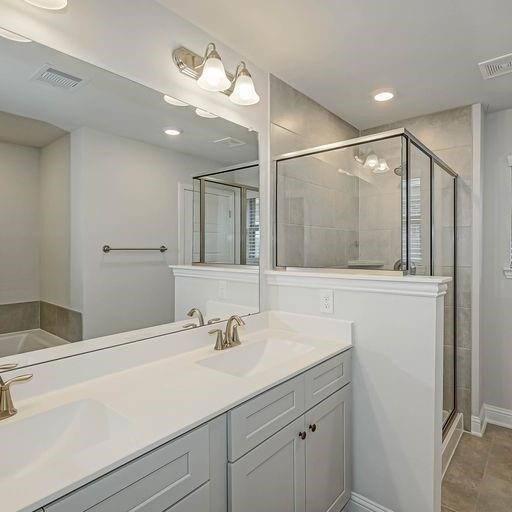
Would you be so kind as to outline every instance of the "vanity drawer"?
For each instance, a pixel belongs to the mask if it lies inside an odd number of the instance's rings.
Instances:
[[[173,441],[162,446],[108,474],[46,507],[45,512],[128,512],[132,510],[139,512],[163,512],[209,480],[209,426],[205,425]],[[178,508],[176,510],[187,510]]]
[[[304,375],[300,375],[267,391],[230,411],[228,415],[228,461],[235,461],[250,450],[258,445],[305,412]]]
[[[206,483],[201,487],[170,508],[165,510],[165,512],[210,512],[211,508],[210,503],[210,484]],[[146,512],[146,509],[142,508],[140,512]],[[136,510],[139,512],[139,509]]]
[[[336,356],[309,370],[305,374],[305,409],[308,410],[351,381],[351,351],[347,351],[337,356]]]

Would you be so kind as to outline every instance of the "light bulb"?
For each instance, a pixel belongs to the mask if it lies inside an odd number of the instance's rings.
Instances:
[[[196,114],[201,117],[210,119],[217,118],[218,116],[200,108],[196,108],[195,111]]]
[[[24,42],[22,43],[32,42],[31,40],[20,35],[3,28],[0,27],[0,37],[2,37],[9,40],[17,42]]]
[[[68,3],[68,0],[24,0],[28,3],[34,6],[39,7],[44,9],[55,10],[60,10],[66,7]]]
[[[166,134],[172,136],[176,136],[181,134],[181,131],[177,129],[171,128],[164,130],[165,135]]]
[[[390,100],[394,98],[394,94],[390,91],[383,91],[374,95],[374,97],[375,101],[380,102],[385,102]]]
[[[373,173],[376,174],[380,174],[385,173],[389,171],[389,167],[385,159],[382,158],[378,160],[378,162],[377,166],[373,169]]]
[[[245,66],[245,63],[241,63],[242,68],[238,74],[233,91],[229,97],[232,102],[238,105],[243,105],[243,106],[256,104],[261,100],[255,89],[254,83],[250,74]]]
[[[379,163],[379,159],[375,153],[371,153],[366,157],[365,161],[364,166],[369,168],[372,169],[376,168]]]
[[[224,91],[230,87],[231,83],[226,74],[224,66],[220,57],[215,48],[212,42],[209,46],[212,49],[206,54],[201,75],[198,80],[198,85],[204,90],[212,92],[220,92]]]
[[[178,99],[168,95],[164,95],[164,101],[169,104],[174,106],[178,106],[180,107],[184,106],[188,106],[188,104]]]

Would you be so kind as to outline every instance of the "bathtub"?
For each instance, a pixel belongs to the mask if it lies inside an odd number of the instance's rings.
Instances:
[[[48,348],[69,343],[65,340],[41,329],[34,329],[32,330],[15,332],[0,335],[0,357],[2,357]]]

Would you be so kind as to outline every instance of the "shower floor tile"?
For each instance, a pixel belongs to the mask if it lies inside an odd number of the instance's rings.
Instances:
[[[492,425],[488,425],[483,438],[478,438],[470,434],[464,433],[462,437],[443,481],[442,492],[442,512],[510,512],[512,508],[512,430]]]

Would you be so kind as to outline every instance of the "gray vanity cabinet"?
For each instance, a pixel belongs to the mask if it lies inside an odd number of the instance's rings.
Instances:
[[[305,482],[306,512],[339,512],[350,498],[351,478],[350,464],[351,430],[350,426],[351,416],[351,391],[350,386],[346,386],[329,397],[305,414],[305,422],[307,434],[305,445]]]
[[[226,420],[223,416],[151,451],[45,507],[44,512],[198,512],[226,512],[226,494]]]
[[[305,445],[303,440],[299,438],[298,433],[304,430],[304,417],[300,417],[233,464],[229,464],[228,476],[230,491],[230,512],[304,512]]]
[[[300,376],[277,387],[232,411],[228,419],[229,431],[228,442],[238,448],[229,450],[228,476],[230,512],[340,512],[350,497],[351,478],[350,463],[351,408],[350,353],[345,353],[315,367]],[[277,430],[264,441],[253,449],[250,443],[240,441],[253,436],[240,437],[240,431],[258,434],[262,431],[268,432],[269,426],[276,425],[281,415],[290,415],[291,411],[302,414],[286,426]],[[244,425],[251,424],[253,428],[245,431],[236,426],[240,422]],[[234,457],[245,444],[246,451],[240,458]],[[299,390],[298,382],[302,382],[303,392]],[[305,396],[305,402],[300,400]]]

